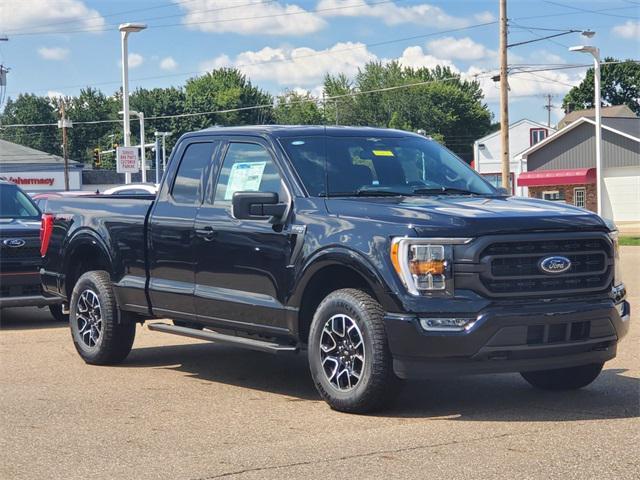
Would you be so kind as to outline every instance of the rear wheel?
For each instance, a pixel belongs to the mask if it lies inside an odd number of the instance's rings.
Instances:
[[[351,289],[342,289],[329,294],[321,303],[316,312],[310,329],[308,355],[311,372],[316,388],[324,400],[333,408],[340,411],[355,413],[365,413],[387,406],[397,393],[399,381],[393,372],[391,354],[389,350],[384,325],[382,308],[371,296],[361,290]]]
[[[592,383],[599,375],[603,367],[604,363],[597,363],[573,367],[550,370],[527,372],[520,373],[524,379],[534,387],[546,390],[569,390],[582,388]]]
[[[70,305],[70,325],[72,336],[76,349],[85,362],[92,364],[103,365],[119,363],[124,360],[130,351],[134,341],[136,324],[132,322],[119,323],[119,313],[108,272],[104,271],[91,271],[82,275],[76,284],[72,293]]]

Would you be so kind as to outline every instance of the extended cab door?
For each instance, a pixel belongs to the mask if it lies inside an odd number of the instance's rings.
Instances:
[[[281,203],[291,204],[291,197],[283,179],[274,154],[268,144],[260,138],[242,137],[229,140],[223,148],[223,163],[212,183],[211,195],[199,210],[195,224],[196,230],[210,234],[198,236],[196,243],[196,254],[198,259],[195,294],[198,321],[214,326],[243,329],[276,334],[286,334],[289,330],[287,326],[287,310],[284,304],[293,269],[287,267],[291,256],[292,240],[285,226],[272,224],[267,220],[240,220],[233,217],[231,201],[234,191],[278,192]]]
[[[194,224],[196,213],[202,203],[209,173],[211,169],[212,160],[221,142],[205,138],[196,137],[185,140],[179,146],[170,171],[160,191],[149,221],[149,243],[148,247],[149,265],[149,295],[154,315],[164,315],[174,318],[195,319],[195,307],[193,302],[196,258],[194,241],[195,237]]]

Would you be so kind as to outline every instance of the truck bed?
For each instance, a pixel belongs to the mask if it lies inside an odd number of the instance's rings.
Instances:
[[[109,269],[121,305],[133,304],[140,309],[147,309],[145,289],[147,277],[146,225],[155,197],[151,195],[125,196],[104,196],[96,195],[70,198],[52,199],[47,203],[46,213],[55,214],[54,228],[43,265],[43,285],[49,293],[66,296],[70,293],[64,286],[75,284],[74,271],[78,266],[74,264],[74,259],[81,249],[92,244],[101,243],[110,258],[100,259]],[[56,272],[56,275],[47,275],[47,272]]]

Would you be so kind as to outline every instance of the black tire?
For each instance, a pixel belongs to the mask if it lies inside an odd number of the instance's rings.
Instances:
[[[136,325],[134,322],[118,323],[119,313],[108,272],[104,271],[91,271],[82,275],[78,280],[72,292],[70,304],[70,326],[73,340],[77,351],[86,363],[100,365],[116,364],[122,362],[128,355],[132,347],[135,336]],[[98,311],[93,307],[89,307],[91,300],[97,301]],[[93,328],[89,327],[89,323],[95,327],[95,336]],[[95,319],[100,316],[100,323]]]
[[[64,313],[63,314],[62,305],[58,304],[54,304],[56,305],[49,305],[49,309],[52,316],[56,322],[62,322],[67,323],[69,320],[69,315]]]
[[[586,386],[592,383],[599,375],[603,367],[604,363],[595,363],[573,367],[543,371],[523,372],[521,374],[524,379],[533,386],[539,389],[557,391],[578,389]]]
[[[358,289],[342,289],[331,293],[321,302],[315,314],[310,328],[308,354],[311,373],[316,388],[323,399],[335,410],[352,413],[366,413],[386,407],[395,397],[399,389],[399,380],[394,373],[383,318],[383,309],[370,295]],[[327,352],[321,350],[321,345],[327,345],[327,335],[331,336],[332,342],[336,345],[335,339],[346,338],[326,331],[325,326],[332,325],[333,318],[340,322],[343,317],[348,319],[351,331],[359,337],[363,346],[362,360],[349,360],[344,364],[339,353],[327,363]],[[341,371],[347,375],[342,377],[342,382],[349,389],[341,389],[341,379],[336,377],[336,373]],[[350,375],[359,368],[359,378]],[[325,371],[326,365],[334,373]],[[353,341],[351,348],[356,344],[361,343]],[[354,369],[347,369],[345,365],[349,365]],[[345,331],[343,320],[341,329]],[[337,347],[331,352],[337,352]],[[353,359],[356,355],[348,357]]]

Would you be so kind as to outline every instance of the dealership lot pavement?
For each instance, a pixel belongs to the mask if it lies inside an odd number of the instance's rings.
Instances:
[[[631,333],[619,347],[618,356],[594,384],[582,391],[557,394],[534,391],[517,375],[498,375],[408,384],[393,410],[373,416],[346,415],[331,411],[316,395],[303,357],[278,357],[185,339],[139,328],[133,352],[121,367],[97,367],[85,365],[76,354],[66,325],[51,322],[47,310],[13,309],[2,312],[0,336],[0,479],[42,479],[107,478],[111,479],[318,478],[555,478],[570,479],[597,478],[636,479],[640,474],[640,324],[640,247],[624,247],[621,259],[633,309]]]

